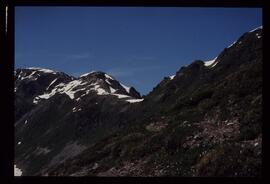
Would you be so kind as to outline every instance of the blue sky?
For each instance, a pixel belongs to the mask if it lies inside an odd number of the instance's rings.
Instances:
[[[118,80],[129,86],[133,86],[142,94],[147,94],[166,76],[173,75],[181,66],[189,64],[196,59],[207,60],[213,59],[226,47],[236,40],[244,33],[262,25],[262,9],[256,8],[192,8],[170,7],[15,7],[15,68],[36,67],[42,67],[64,72],[74,76],[79,76],[90,71],[103,71],[113,76]]]

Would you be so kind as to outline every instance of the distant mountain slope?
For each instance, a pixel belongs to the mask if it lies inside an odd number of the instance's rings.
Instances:
[[[73,77],[67,75],[61,72],[56,72],[51,70],[38,68],[31,68],[27,69],[18,69],[14,72],[15,86],[14,93],[15,91],[15,121],[19,120],[23,115],[31,110],[35,105],[34,103],[33,105],[33,100],[35,96],[40,95],[51,90],[52,90],[52,88],[61,83],[65,84],[73,80]]]
[[[21,141],[16,147],[16,164],[26,175],[81,176],[261,176],[262,102],[262,27],[243,34],[234,44],[224,49],[215,59],[208,61],[196,60],[186,67],[182,67],[174,76],[166,77],[142,100],[136,96],[132,96],[133,100],[142,102],[132,104],[116,95],[98,95],[100,90],[90,90],[99,88],[90,86],[97,81],[90,73],[89,94],[77,101],[70,98],[62,93],[55,94],[27,113],[27,118],[31,123],[32,128],[26,126],[25,119],[21,118],[16,124],[16,144]],[[113,87],[121,95],[127,95],[128,90],[123,89],[116,83]],[[107,93],[111,93],[110,86],[99,84]],[[39,137],[39,142],[34,138]],[[107,78],[103,75],[105,82]]]
[[[19,69],[15,71],[15,104],[16,110],[15,114],[16,118],[15,127],[15,144],[16,166],[23,170],[23,175],[35,175],[41,172],[41,169],[59,163],[65,159],[79,153],[90,144],[103,137],[109,135],[123,126],[128,118],[124,113],[130,105],[142,101],[139,93],[132,87],[130,88],[120,83],[108,75],[102,72],[94,72],[83,75],[77,79],[60,72],[56,72],[51,70],[38,68],[31,68],[29,69]]]

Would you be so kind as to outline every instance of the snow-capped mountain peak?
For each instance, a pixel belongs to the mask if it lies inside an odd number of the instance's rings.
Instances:
[[[17,93],[21,86],[30,82],[34,84],[31,88],[33,91],[33,103],[37,105],[40,101],[48,99],[57,94],[65,94],[72,100],[78,101],[85,96],[89,94],[104,95],[110,95],[115,96],[119,99],[124,100],[131,103],[142,101],[140,94],[132,87],[128,87],[114,79],[113,77],[103,72],[99,71],[93,71],[82,75],[77,79],[71,76],[69,76],[61,72],[57,72],[49,69],[37,68],[32,67],[25,69],[19,69],[15,71],[15,92]],[[37,87],[38,89],[33,89],[33,86],[40,86],[42,87]]]

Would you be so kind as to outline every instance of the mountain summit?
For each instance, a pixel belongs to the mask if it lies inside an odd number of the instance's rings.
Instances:
[[[78,78],[73,77],[61,72],[54,71],[49,69],[40,68],[36,68],[32,67],[32,68],[21,69],[17,69],[14,73],[15,81],[16,103],[24,104],[24,109],[16,108],[16,119],[22,116],[23,113],[31,109],[36,104],[48,99],[57,94],[64,94],[68,96],[72,100],[78,101],[82,98],[90,93],[93,95],[111,95],[128,102],[133,103],[142,101],[140,93],[136,91],[134,87],[128,87],[120,83],[107,74],[103,72],[94,72],[85,74]]]

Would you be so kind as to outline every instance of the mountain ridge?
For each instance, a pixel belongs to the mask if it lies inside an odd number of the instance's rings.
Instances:
[[[26,113],[16,121],[15,132],[15,164],[23,171],[23,175],[76,176],[261,176],[262,103],[262,29],[256,29],[242,35],[233,45],[225,49],[211,62],[196,60],[186,67],[182,67],[177,71],[175,76],[165,78],[139,103],[131,104],[113,95],[99,95],[95,92],[87,94],[83,100],[76,101],[61,93],[57,93],[44,101]],[[89,76],[90,84],[96,83],[102,74],[103,81],[100,86],[107,84],[106,79],[111,83],[110,78],[101,73],[90,73],[84,76],[87,81]],[[121,95],[125,95],[129,91],[118,83],[113,88],[121,90]],[[110,91],[109,85],[105,90]]]

